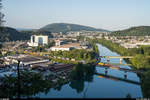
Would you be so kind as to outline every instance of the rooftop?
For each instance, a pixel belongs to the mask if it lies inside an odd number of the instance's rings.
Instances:
[[[68,43],[70,44],[66,44],[58,46],[54,46],[51,48],[66,48],[75,47],[79,47],[80,45],[80,43]]]

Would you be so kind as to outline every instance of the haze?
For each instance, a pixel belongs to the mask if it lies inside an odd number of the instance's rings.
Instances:
[[[33,28],[35,29],[40,28],[48,24],[55,23],[71,23],[84,25],[91,26],[97,28],[101,28],[111,30],[119,30],[128,28],[132,26],[138,26],[145,25],[150,26],[150,18],[149,20],[150,12],[149,14],[150,8],[150,0],[3,0],[3,12],[5,15],[5,19],[6,21],[5,26],[7,26],[17,28]]]

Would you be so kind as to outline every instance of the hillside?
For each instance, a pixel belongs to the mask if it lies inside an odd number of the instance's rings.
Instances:
[[[9,41],[15,41],[20,40],[24,40],[29,37],[25,34],[19,32],[15,29],[8,27],[0,27],[0,42]]]
[[[111,35],[120,36],[141,36],[150,35],[150,26],[141,26],[137,27],[132,27],[128,29],[117,31],[112,32]]]
[[[22,31],[20,32],[13,28],[7,27],[0,27],[0,42],[10,41],[25,40],[29,40],[31,35],[35,35],[33,34],[37,35],[41,34],[44,35],[48,35],[50,38],[52,36],[50,32],[44,31],[34,31],[36,32],[32,31]]]
[[[30,30],[28,31],[20,31],[20,32],[29,36],[30,37],[32,35],[48,35],[48,37],[52,37],[52,36],[51,32],[42,30],[31,30],[33,31]]]
[[[53,33],[58,32],[63,32],[64,33],[70,31],[80,31],[84,30],[89,31],[100,31],[104,32],[105,31],[106,32],[108,30],[101,29],[97,29],[92,27],[80,25],[75,24],[61,23],[52,23],[54,24],[49,24],[45,26],[40,29],[41,30],[52,32],[55,32]]]

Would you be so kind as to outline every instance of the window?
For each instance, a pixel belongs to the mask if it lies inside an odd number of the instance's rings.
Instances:
[[[43,38],[41,37],[38,38],[38,43],[39,45],[43,45]]]

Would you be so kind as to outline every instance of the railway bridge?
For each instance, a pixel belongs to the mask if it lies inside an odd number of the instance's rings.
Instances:
[[[130,59],[134,57],[132,56],[99,56],[99,58],[106,58],[108,62],[109,60],[110,62],[110,58],[119,58],[120,59],[120,63],[122,63],[122,60],[125,59]]]

